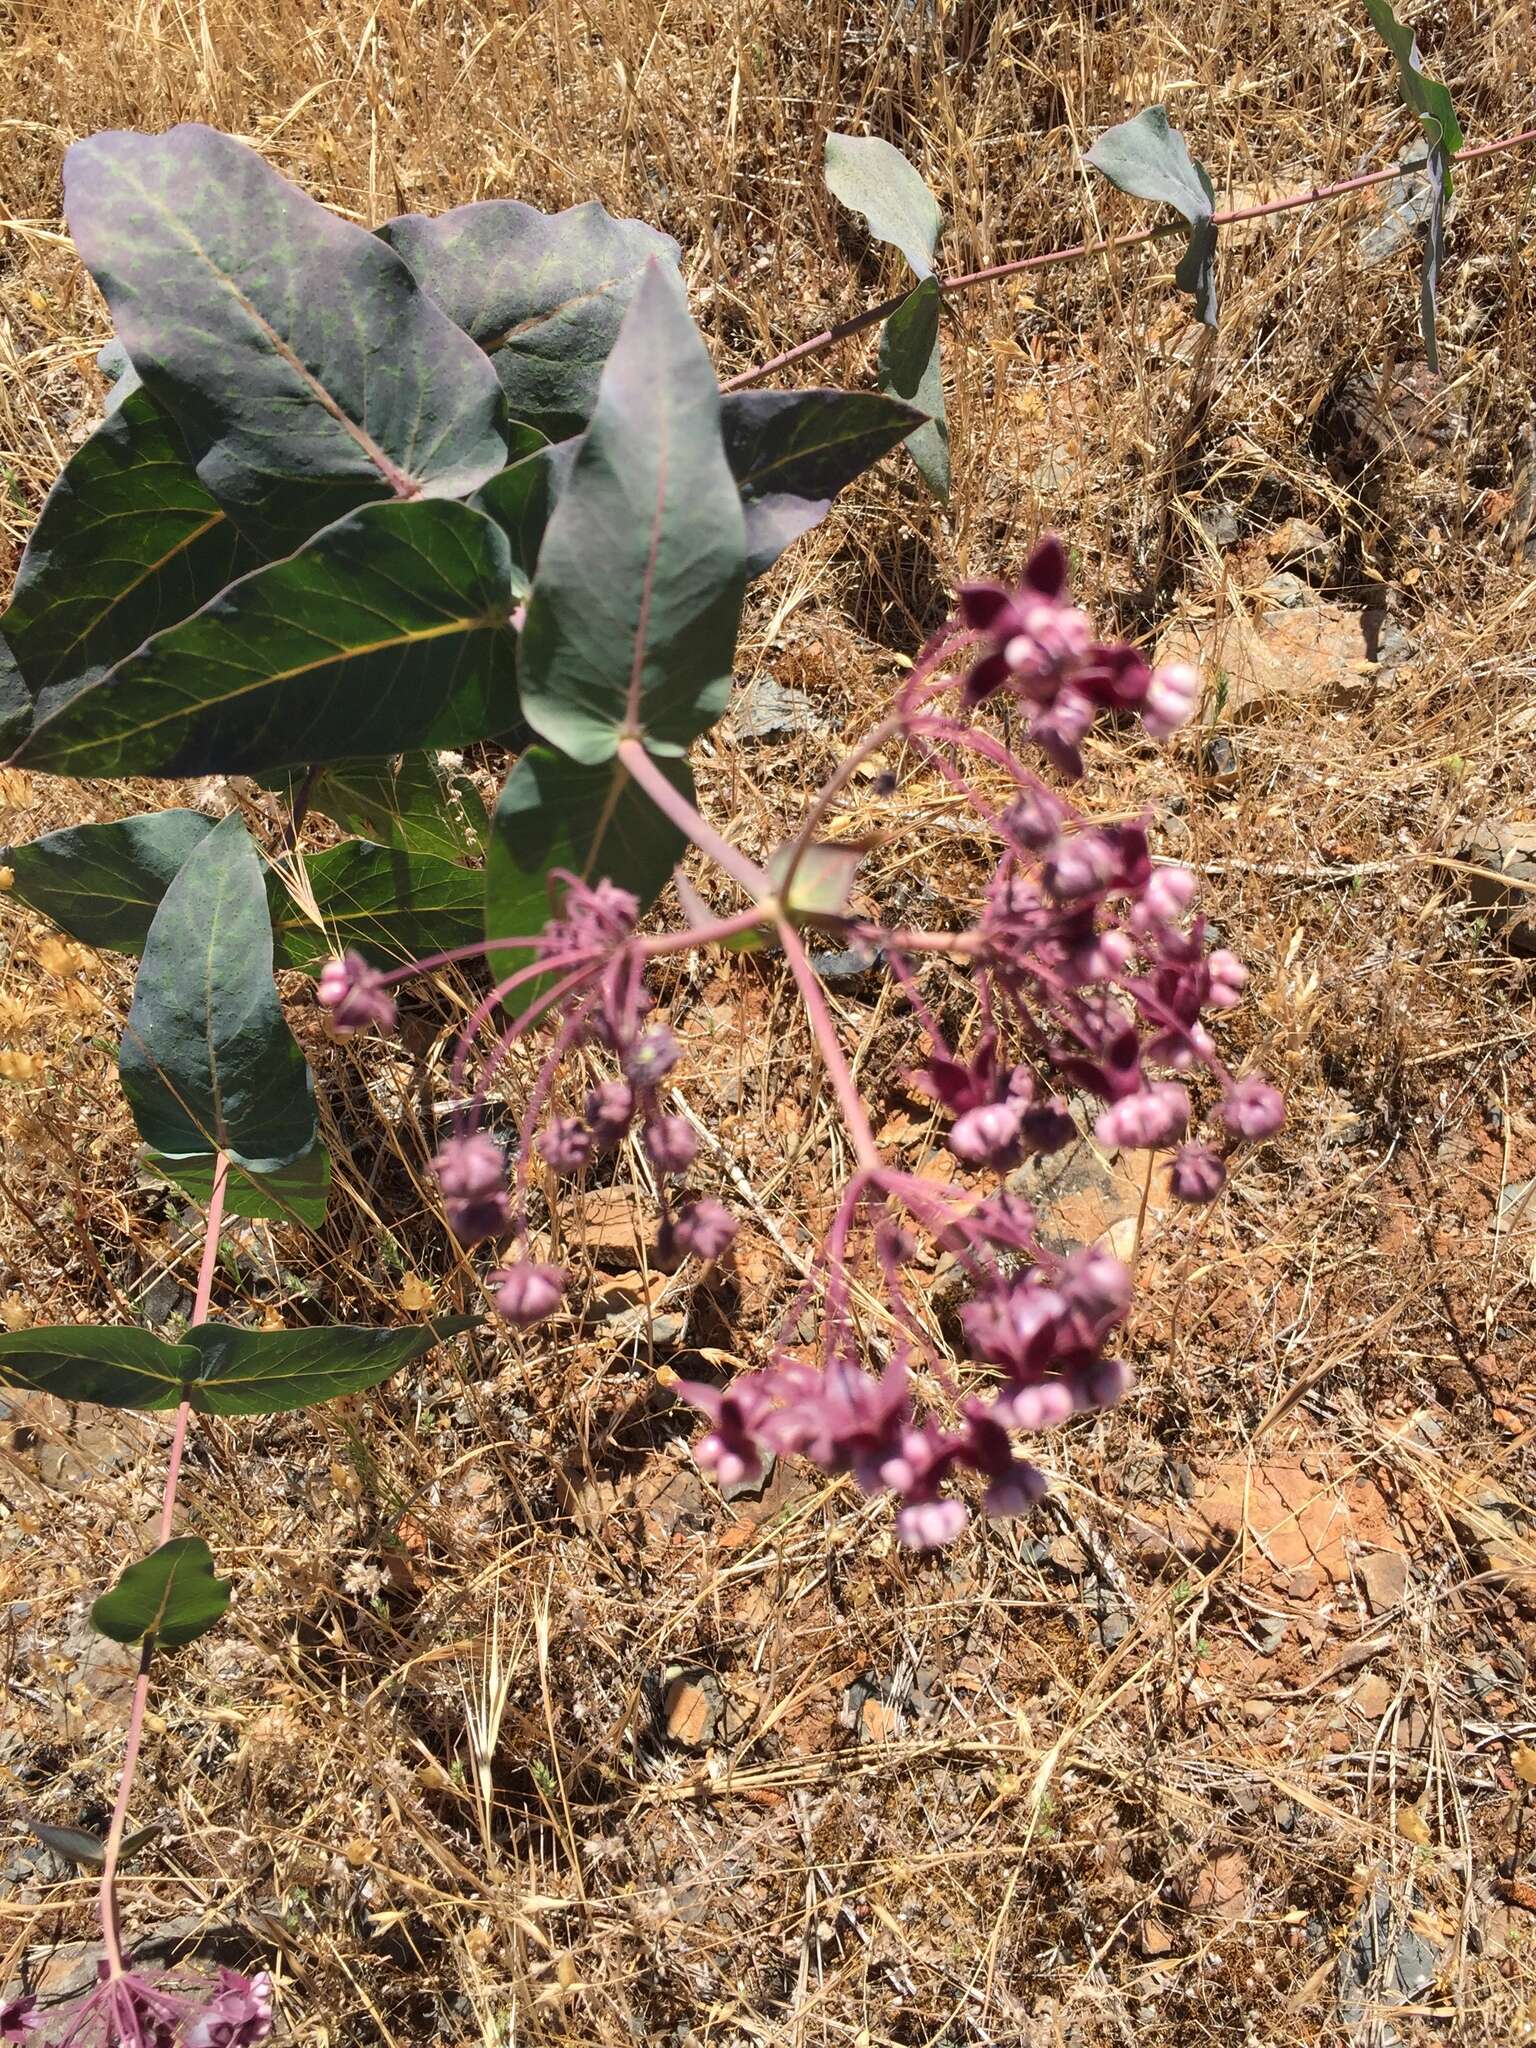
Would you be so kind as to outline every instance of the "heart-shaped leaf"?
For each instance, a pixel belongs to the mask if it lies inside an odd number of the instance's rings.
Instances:
[[[119,1059],[121,1081],[140,1133],[152,1149],[173,1159],[211,1155],[220,1149],[262,1171],[296,1158],[316,1140],[310,1075],[301,1052],[286,1026],[272,980],[272,932],[260,861],[238,814],[233,812],[194,847],[166,892],[148,933]]]
[[[0,863],[12,867],[14,896],[86,945],[131,954],[141,952],[164,893],[192,851],[213,830],[213,821],[197,811],[174,809],[110,822],[62,829],[25,844],[0,850]]]
[[[461,496],[477,487],[505,461],[500,388],[485,356],[419,287],[405,263],[375,235],[342,220],[274,172],[253,150],[207,127],[189,123],[157,136],[109,130],[71,146],[65,161],[65,209],[76,245],[108,301],[121,340],[146,388],[174,417],[197,454],[201,480],[268,547],[293,544],[358,504],[380,497]]]
[[[271,1332],[206,1323],[192,1327],[179,1345],[142,1330],[65,1327],[0,1334],[0,1382],[32,1388],[69,1401],[154,1412],[177,1407],[184,1397],[197,1412],[227,1416],[288,1411],[372,1387],[451,1336],[477,1326],[479,1317],[453,1317],[397,1329],[339,1326]]]
[[[833,132],[827,134],[825,146],[825,174],[828,188],[840,202],[863,217],[874,237],[898,248],[920,278],[931,275],[941,220],[940,206],[916,170],[896,147],[883,139]]]
[[[260,560],[198,477],[180,433],[146,393],[135,390],[74,454],[49,494],[22,559],[4,629],[40,715],[167,626],[183,619]]]
[[[635,894],[646,908],[661,891],[687,846],[682,834],[637,787],[617,761],[583,766],[541,745],[524,752],[507,778],[493,815],[484,880],[485,937],[495,940],[535,935],[560,905],[550,897],[549,870],[561,867],[589,881],[607,877]],[[691,803],[695,792],[686,760],[673,758],[660,762],[662,772]],[[519,1006],[531,998],[526,989],[517,996]],[[501,972],[511,972],[518,962],[511,958]]]
[[[89,1616],[94,1630],[123,1644],[144,1641],[148,1649],[180,1647],[216,1626],[229,1605],[231,1584],[215,1577],[213,1557],[206,1543],[199,1537],[174,1538],[126,1569],[113,1587],[94,1602]]]
[[[899,399],[915,404],[929,418],[906,437],[906,444],[924,480],[941,502],[948,502],[950,483],[949,441],[940,362],[940,292],[937,280],[930,277],[920,284],[882,326],[879,371],[882,388]]]
[[[469,203],[434,218],[412,214],[389,221],[378,233],[399,252],[423,288],[490,356],[514,420],[530,423],[554,439],[580,431],[591,415],[602,370],[648,259],[675,267],[681,254],[674,240],[638,220],[613,218],[595,201],[549,216],[521,202],[504,199]]]
[[[76,776],[187,775],[260,771],[486,739],[506,730],[516,718],[509,554],[498,526],[465,504],[422,500],[363,507],[318,534],[292,556],[247,575],[191,619],[162,633],[35,726],[14,758],[28,766]]]
[[[1212,220],[1215,193],[1203,167],[1192,159],[1182,135],[1170,126],[1165,108],[1157,105],[1106,131],[1088,151],[1085,160],[1126,194],[1173,206],[1191,226],[1187,248],[1175,271],[1175,284],[1192,294],[1198,319],[1213,327],[1218,323],[1214,269],[1216,233]]]
[[[356,950],[378,965],[393,966],[474,941],[481,935],[482,875],[455,863],[356,840],[305,858],[302,888],[291,896],[276,872],[267,878],[277,964],[317,973],[326,960],[347,949]],[[306,890],[324,922],[317,926],[301,898]]]
[[[307,810],[332,819],[338,826],[380,846],[462,862],[479,856],[487,822],[485,803],[469,777],[448,771],[436,754],[417,751],[385,760],[369,759],[335,763],[308,779]],[[290,771],[264,780],[293,808],[303,778]]]
[[[812,389],[792,392],[745,390],[723,395],[722,430],[726,455],[742,497],[746,528],[747,575],[761,575],[791,542],[820,522],[839,491],[891,449],[926,424],[916,408],[877,394]]]
[[[744,523],[738,492],[722,447],[719,392],[712,366],[672,273],[653,261],[645,273],[602,374],[596,409],[544,535],[520,647],[519,688],[524,715],[535,731],[573,759],[591,766],[611,759],[622,736],[638,737],[656,755],[678,755],[719,716],[727,700],[744,587]]]
[[[226,1215],[275,1221],[318,1229],[325,1220],[332,1170],[329,1156],[319,1137],[293,1160],[262,1170],[231,1159],[227,1169],[224,1210]],[[150,1151],[147,1162],[206,1209],[212,1194],[216,1162],[208,1155],[172,1159]]]

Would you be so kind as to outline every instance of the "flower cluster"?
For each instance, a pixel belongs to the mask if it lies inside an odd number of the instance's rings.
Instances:
[[[1199,676],[1182,662],[1151,668],[1131,646],[1097,643],[1086,614],[1067,600],[1068,562],[1061,541],[1049,536],[1033,551],[1016,592],[992,581],[962,585],[959,622],[983,648],[965,678],[961,702],[970,710],[1004,689],[1026,704],[1028,737],[1066,775],[1076,780],[1083,772],[1080,744],[1101,710],[1136,714],[1150,737],[1165,738],[1189,720],[1198,702]]]
[[[56,2037],[59,2048],[170,2048],[250,2048],[269,2039],[273,2026],[273,1991],[270,1977],[264,1970],[249,1976],[221,1966],[213,1987],[202,1997],[132,1971],[113,1974],[101,1963],[98,1983],[73,2010],[61,2015],[66,2029]],[[0,2005],[0,2041],[26,2041],[28,2032],[44,2026],[34,1999],[24,1998]]]

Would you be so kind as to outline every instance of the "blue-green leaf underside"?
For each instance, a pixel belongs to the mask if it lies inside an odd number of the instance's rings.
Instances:
[[[190,1642],[217,1624],[229,1605],[230,1583],[216,1578],[212,1554],[201,1537],[184,1537],[170,1540],[126,1569],[112,1588],[93,1603],[90,1615],[92,1628],[120,1643],[146,1642],[155,1648],[174,1648]]]
[[[165,893],[147,936],[119,1058],[120,1079],[142,1138],[169,1161],[210,1156],[220,1149],[265,1173],[297,1157],[316,1141],[310,1071],[283,1018],[272,977],[273,940],[261,864],[239,815],[233,813],[196,845]]]
[[[263,1170],[232,1159],[226,1172],[225,1215],[267,1220],[319,1230],[325,1219],[332,1173],[330,1156],[318,1134],[310,1146],[293,1159]],[[150,1151],[147,1162],[205,1208],[211,1199],[216,1161],[209,1155],[172,1159]]]
[[[834,133],[827,134],[825,145],[825,175],[828,188],[840,202],[863,217],[874,237],[899,249],[920,279],[932,273],[941,217],[939,205],[918,172],[895,146],[880,138]]]
[[[380,238],[335,216],[272,170],[255,151],[201,124],[185,124],[158,136],[109,130],[72,145],[65,161],[65,210],[77,247],[108,301],[120,339],[145,387],[176,420],[195,453],[202,482],[269,550],[292,545],[362,502],[390,496],[460,496],[476,488],[505,461],[500,388],[486,357],[418,285],[405,264]]]
[[[362,507],[315,536],[293,555],[247,575],[193,617],[161,634],[34,727],[14,758],[28,766],[76,776],[168,776],[264,771],[437,746],[453,747],[496,736],[516,720],[508,544],[496,524],[465,504],[419,499]]]
[[[1420,287],[1420,321],[1428,368],[1435,374],[1439,369],[1436,323],[1438,280],[1444,257],[1444,212],[1453,190],[1451,163],[1465,139],[1447,87],[1425,75],[1415,33],[1398,19],[1388,0],[1365,0],[1371,20],[1394,56],[1403,99],[1418,118],[1427,146],[1424,173],[1430,201]]]
[[[950,488],[949,440],[940,361],[940,292],[937,279],[927,278],[916,288],[882,326],[879,362],[880,383],[885,391],[928,415],[926,422],[907,435],[905,443],[927,485],[942,502],[947,502]]]
[[[673,239],[638,220],[613,218],[594,200],[549,216],[517,200],[499,199],[466,204],[436,217],[407,215],[388,222],[378,233],[401,255],[426,292],[489,355],[514,420],[529,423],[555,439],[580,431],[592,413],[601,372],[648,259],[676,267],[681,253]]]
[[[603,370],[596,408],[543,537],[519,655],[519,689],[524,716],[535,732],[576,761],[592,765],[611,759],[624,735],[640,738],[654,755],[678,755],[719,716],[727,701],[745,579],[744,523],[739,494],[722,446],[719,393],[713,369],[671,271],[651,262]]]
[[[1214,270],[1216,231],[1213,223],[1214,191],[1203,166],[1193,160],[1182,135],[1171,126],[1163,106],[1154,106],[1106,131],[1088,151],[1085,160],[1126,194],[1175,207],[1189,225],[1188,245],[1174,273],[1177,286],[1191,293],[1197,317],[1210,327],[1218,324]]]
[[[213,1322],[196,1326],[176,1345],[142,1330],[82,1326],[0,1333],[0,1382],[28,1387],[71,1401],[154,1412],[176,1407],[184,1397],[197,1412],[223,1416],[283,1412],[373,1387],[444,1340],[478,1325],[479,1317],[452,1317],[396,1329],[335,1326],[284,1331],[247,1330]]]
[[[71,937],[96,948],[139,954],[165,892],[193,849],[213,830],[213,820],[194,810],[174,809],[109,822],[66,828],[0,851],[0,863],[12,867],[14,897],[46,917]]]

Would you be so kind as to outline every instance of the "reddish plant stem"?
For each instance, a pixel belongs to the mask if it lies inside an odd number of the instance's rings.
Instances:
[[[1086,241],[938,281],[940,290],[947,295],[1037,270],[1137,246],[1182,230],[1186,223],[1175,221],[1095,242]],[[904,293],[832,326],[772,358],[722,383],[721,390],[728,392],[754,385],[772,374],[847,339],[889,317],[906,301]],[[1394,179],[1418,165],[1398,163],[1380,170],[1257,205],[1214,213],[1211,225],[1220,227],[1259,219],[1333,200]],[[1458,152],[1452,162],[1458,164],[1508,151],[1536,141],[1536,127]]]
[[[126,1975],[118,1923],[115,1878],[135,1776],[146,1714],[154,1644],[152,1636],[145,1638],[132,1701],[119,1788],[105,1844],[99,1892],[99,1914],[109,1975],[113,1980]],[[205,1235],[191,1324],[196,1327],[207,1319],[226,1194],[229,1160],[222,1150],[216,1155],[212,1190],[205,1221]],[[178,1408],[165,1478],[157,1544],[170,1541],[176,1496],[190,1414],[190,1403],[184,1399]]]
[[[830,1080],[859,1165],[865,1174],[879,1174],[883,1163],[862,1102],[842,1050],[835,1022],[796,927],[781,914],[776,920],[781,945],[805,1006],[817,1047]]]
[[[659,809],[725,872],[757,899],[771,901],[776,893],[769,876],[737,848],[724,839],[665,777],[636,738],[619,741],[618,758],[631,777]]]

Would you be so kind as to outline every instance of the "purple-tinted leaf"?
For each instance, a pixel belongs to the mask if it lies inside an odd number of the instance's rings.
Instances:
[[[1192,159],[1182,135],[1170,126],[1165,108],[1157,105],[1106,131],[1086,154],[1085,161],[1126,194],[1173,206],[1191,226],[1187,248],[1175,271],[1175,283],[1192,294],[1198,319],[1213,327],[1218,323],[1214,274],[1215,230],[1212,220],[1215,194],[1204,168]]]
[[[435,218],[410,214],[391,221],[378,231],[402,256],[425,291],[488,353],[504,391],[510,415],[557,439],[584,428],[596,400],[600,375],[648,259],[675,267],[681,253],[672,238],[635,219],[614,219],[594,200],[549,216],[519,201],[499,199],[463,205]]]
[[[722,447],[719,392],[713,369],[670,270],[651,262],[603,371],[595,412],[544,535],[519,656],[519,687],[524,715],[534,730],[576,761],[592,766],[612,758],[623,735],[633,734],[657,755],[677,755],[721,713],[727,701],[744,585],[744,527],[739,495]]]
[[[791,542],[818,523],[839,491],[925,422],[916,408],[878,394],[814,389],[790,392],[748,390],[724,394],[721,423],[726,455],[741,494],[746,524],[747,573],[750,578],[763,573]]]
[[[71,146],[65,162],[66,217],[80,253],[108,299],[120,338],[146,388],[172,414],[196,454],[202,483],[267,545],[291,545],[372,497],[464,495],[505,461],[500,388],[486,358],[419,287],[405,264],[376,236],[335,216],[275,172],[253,150],[204,126],[189,123],[157,136],[110,130]]]

